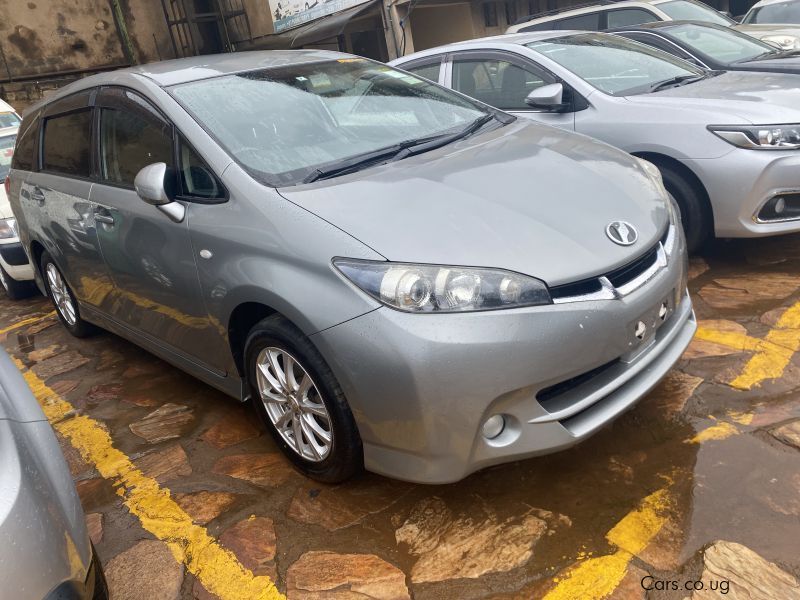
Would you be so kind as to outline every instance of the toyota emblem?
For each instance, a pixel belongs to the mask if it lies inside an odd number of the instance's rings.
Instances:
[[[623,221],[613,221],[607,226],[606,231],[607,236],[616,244],[624,246],[629,246],[635,243],[638,238],[638,234],[634,226],[627,222]]]

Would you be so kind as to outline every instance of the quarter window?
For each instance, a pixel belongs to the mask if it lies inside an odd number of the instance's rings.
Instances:
[[[426,79],[435,83],[438,83],[441,62],[437,62],[436,63],[409,67],[400,67],[418,76]]]
[[[89,177],[91,173],[91,120],[92,113],[90,109],[84,109],[72,113],[46,118],[44,125],[43,152],[42,157],[44,170],[61,174],[80,177]]]
[[[37,113],[36,115],[30,115],[22,122],[16,144],[16,149],[13,155],[11,166],[13,169],[29,171],[33,170],[34,158],[34,145],[39,129],[39,117]]]
[[[483,60],[456,60],[453,64],[453,88],[458,91],[498,108],[510,110],[531,110],[525,102],[526,96],[535,89],[547,83],[542,76],[507,61],[495,59],[485,59]]]
[[[225,195],[221,185],[212,171],[193,149],[180,137],[180,176],[183,195],[193,197],[207,199],[218,199]]]
[[[158,119],[130,111],[104,108],[101,112],[100,123],[100,176],[104,181],[131,186],[140,169],[150,164],[164,162],[169,166],[173,165],[172,154],[172,132],[171,125]]]

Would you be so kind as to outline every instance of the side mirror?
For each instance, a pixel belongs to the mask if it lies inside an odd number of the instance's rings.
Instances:
[[[562,111],[567,107],[563,102],[564,87],[562,83],[553,83],[538,88],[532,91],[525,99],[526,104],[534,108],[548,110],[554,112]]]
[[[172,201],[167,192],[166,185],[166,177],[167,165],[163,162],[159,163],[154,163],[144,167],[138,172],[134,180],[134,187],[138,196],[145,202],[155,206],[159,206],[167,204]]]
[[[134,180],[134,187],[137,194],[143,201],[156,207],[163,212],[172,220],[176,222],[182,222],[185,216],[185,206],[173,200],[174,196],[174,178],[167,176],[168,168],[164,162],[150,164],[142,168],[137,174]]]

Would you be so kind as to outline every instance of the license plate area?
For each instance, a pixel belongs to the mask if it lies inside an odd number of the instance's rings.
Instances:
[[[667,322],[674,311],[674,300],[675,294],[673,290],[652,308],[627,324],[627,337],[630,350],[620,358],[622,362],[630,363],[634,361],[650,349],[652,345],[656,343],[658,330]]]

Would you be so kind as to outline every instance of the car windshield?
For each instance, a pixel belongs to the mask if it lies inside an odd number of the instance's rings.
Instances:
[[[0,112],[0,129],[11,127],[17,127],[20,125],[20,121],[19,117],[15,114],[11,112]]]
[[[275,186],[299,183],[315,172],[347,160],[407,142],[458,132],[490,114],[486,107],[421,78],[366,59],[345,58],[336,60],[264,69],[181,84],[170,89],[172,94],[236,161],[262,182]]]
[[[789,0],[791,1],[765,5],[752,9],[744,19],[743,23],[762,24],[800,24],[800,2]]]
[[[690,48],[724,64],[732,64],[738,62],[750,60],[760,56],[776,53],[777,49],[752,37],[727,28],[724,29],[690,24],[683,24],[668,28],[669,33]]]
[[[622,96],[651,91],[656,84],[681,78],[691,78],[702,77],[705,72],[682,60],[639,43],[621,37],[599,33],[584,33],[528,43],[528,47],[551,59],[601,91],[614,96]]]
[[[0,181],[4,180],[9,172],[15,145],[16,138],[16,134],[7,136],[0,137]]]
[[[662,10],[673,20],[689,20],[729,26],[736,22],[726,16],[710,7],[688,0],[671,0],[656,5],[658,9]]]

